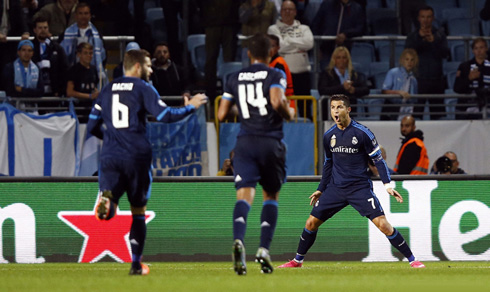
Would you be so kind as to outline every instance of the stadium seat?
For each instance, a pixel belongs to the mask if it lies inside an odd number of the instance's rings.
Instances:
[[[355,71],[358,72],[362,73],[366,76],[369,76],[369,65],[366,66],[359,62],[352,62],[352,65]]]
[[[163,8],[159,7],[154,7],[156,8],[151,8],[147,10],[146,11],[146,22],[150,27],[152,35],[152,38],[156,41],[166,41],[167,39],[167,32],[165,24],[163,12]]]
[[[378,89],[382,89],[382,86],[386,77],[387,73],[388,72],[380,72],[373,75],[373,76],[375,83],[375,88]]]
[[[199,76],[204,78],[204,68],[206,59],[205,42],[205,34],[195,34],[193,35],[189,35],[187,39],[188,50],[189,50],[191,57],[191,61]]]
[[[391,53],[391,46],[389,42],[383,41],[384,43],[379,45],[377,48],[378,52],[379,60],[381,62],[388,62],[390,61]],[[399,59],[405,47],[403,42],[398,42],[398,40],[395,44],[394,67],[395,66],[397,66],[398,62]]]
[[[222,80],[223,88],[226,83],[229,76],[229,75],[242,69],[242,62],[225,62],[227,63],[222,63],[218,68],[218,78],[222,79]]]
[[[389,62],[383,61],[385,62],[374,62],[370,64],[370,68],[369,70],[371,75],[370,76],[370,77],[380,73],[384,73],[386,74],[389,70],[390,69]]]
[[[394,34],[398,34],[398,23],[396,17],[396,12],[394,9],[386,8],[377,8],[373,9],[367,9],[367,22],[368,26],[371,30],[372,34],[377,35]],[[391,27],[384,27],[382,26],[390,23]]]
[[[483,20],[479,23],[481,23],[481,28],[483,37],[484,36],[490,36],[490,20],[488,21],[483,21]]]
[[[471,17],[471,13],[469,9],[465,8],[456,8],[452,7],[450,8],[446,8],[442,10],[442,19],[445,23],[452,19],[457,18],[469,18]]]
[[[373,45],[369,43],[361,42],[354,42],[352,46],[351,53],[350,51],[351,55],[352,62],[360,63],[363,67],[364,70],[369,70],[370,63],[375,61],[375,50]],[[363,71],[358,70],[361,72]]]
[[[320,100],[321,97],[318,90],[316,89],[310,89],[310,93],[312,97],[313,96],[316,100]]]
[[[454,87],[455,80],[456,78],[457,70],[453,71],[451,71],[447,73],[446,77],[447,79],[447,83],[448,89],[453,89]]]
[[[396,2],[399,0],[385,0],[386,4],[387,7],[391,9],[396,9]]]
[[[366,7],[367,10],[372,9],[378,9],[383,7],[383,1],[381,0],[372,0],[368,1],[365,2],[367,2]]]
[[[304,24],[311,26],[313,20],[322,3],[322,1],[309,1],[308,5],[307,5],[303,14],[303,19],[305,22]]]
[[[444,75],[446,75],[450,72],[452,71],[456,71],[461,63],[462,62],[452,61],[453,62],[444,61],[443,64],[443,71]]]
[[[456,98],[445,98],[444,101],[446,113],[446,117],[442,117],[443,119],[448,120],[454,120],[456,119],[456,115],[455,113],[456,109],[456,105],[458,101],[458,99]],[[445,92],[445,94],[454,94],[456,93],[452,90],[454,89],[446,89]]]
[[[453,43],[450,47],[451,55],[451,60],[454,61],[458,62],[462,62],[467,60],[465,56],[465,44],[461,42],[455,42],[457,43]],[[468,60],[472,58],[473,58],[473,54],[471,50],[470,49]]]
[[[472,18],[453,18],[447,23],[448,31],[448,35],[454,36],[471,35],[473,34],[472,29]]]

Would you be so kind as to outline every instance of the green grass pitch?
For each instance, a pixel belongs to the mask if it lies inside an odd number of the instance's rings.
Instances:
[[[490,262],[426,262],[427,269],[411,269],[407,262],[387,263],[336,262],[306,262],[301,269],[275,269],[273,274],[260,274],[259,265],[253,262],[248,262],[248,274],[244,276],[236,276],[229,262],[180,262],[178,263],[150,263],[151,273],[147,276],[128,276],[129,264],[108,263],[80,264],[51,263],[43,264],[10,264],[0,265],[0,291],[113,291],[200,291],[323,291],[360,291],[364,292],[399,291],[461,291],[465,292],[482,291],[490,291]]]

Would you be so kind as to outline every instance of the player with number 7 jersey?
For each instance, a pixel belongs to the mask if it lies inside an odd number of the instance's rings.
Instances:
[[[90,114],[87,129],[91,134],[103,140],[99,169],[99,194],[95,212],[97,220],[109,220],[114,216],[120,198],[126,192],[129,200],[133,219],[129,236],[132,254],[132,263],[129,275],[145,275],[149,273],[149,267],[141,263],[146,234],[145,212],[147,202],[150,196],[152,176],[151,170],[152,152],[150,143],[146,135],[146,122],[148,113],[152,114],[159,122],[172,122],[180,120],[192,113],[208,100],[204,94],[195,95],[192,99],[185,98],[185,106],[181,108],[170,108],[164,103],[153,86],[147,83],[152,72],[150,56],[146,50],[131,50],[124,55],[124,63],[125,76],[115,80],[102,89]]]
[[[233,215],[233,234],[234,238],[232,255],[235,272],[239,275],[245,275],[246,271],[244,238],[248,213],[255,197],[255,189],[257,182],[261,184],[263,189],[263,205],[261,217],[261,235],[260,244],[256,254],[256,261],[260,264],[262,273],[272,273],[273,269],[269,253],[269,247],[273,237],[277,220],[279,191],[286,178],[286,148],[282,140],[283,136],[283,119],[290,120],[291,118],[284,93],[286,86],[286,77],[284,72],[268,67],[270,42],[266,34],[256,34],[249,41],[248,52],[252,65],[231,75],[225,85],[225,92],[220,103],[218,111],[218,118],[221,122],[226,118],[233,104],[237,105],[239,114],[240,128],[235,147],[233,160],[235,185],[237,198]]]

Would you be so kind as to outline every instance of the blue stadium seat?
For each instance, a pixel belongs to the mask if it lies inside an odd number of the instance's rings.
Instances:
[[[396,16],[396,10],[389,8],[378,8],[374,9],[367,9],[367,24],[370,29],[372,34],[377,35],[398,34],[398,22]]]
[[[457,70],[453,71],[451,71],[447,73],[446,77],[447,79],[447,83],[448,89],[453,89],[454,87],[455,80],[456,78]]]
[[[390,69],[389,62],[383,61],[385,62],[375,62],[371,63],[370,68],[370,76],[374,76],[377,74],[381,73],[385,73],[386,74],[389,70]],[[381,89],[380,87],[379,89]]]
[[[369,76],[369,65],[366,65],[366,66],[359,62],[352,62],[353,67],[356,72],[358,72],[362,73],[366,76]]]
[[[221,64],[218,68],[218,78],[222,79],[223,88],[226,83],[229,76],[229,75],[242,69],[242,62],[226,62]]]
[[[188,35],[187,42],[188,50],[191,56],[191,61],[199,76],[204,78],[204,68],[206,59],[205,42],[205,35],[203,34]]]
[[[390,61],[391,53],[391,47],[390,43],[383,43],[385,44],[380,44],[377,49],[378,51],[379,61],[382,62],[388,62]],[[403,46],[405,46],[403,42],[396,42],[395,45],[395,56],[394,54],[395,67],[398,63],[398,61],[405,47]]]
[[[311,25],[314,18],[322,3],[322,1],[312,1],[310,0],[308,4],[305,9],[305,10],[303,14],[303,18],[305,22],[304,24],[309,25]]]
[[[382,89],[382,86],[386,77],[387,73],[388,72],[380,72],[373,75],[373,76],[375,83],[375,88],[378,89]]]
[[[374,62],[375,60],[375,50],[373,45],[369,43],[361,42],[354,42],[352,46],[351,53],[350,51],[351,55],[352,62],[360,63],[362,66],[364,70],[369,70],[370,63]],[[365,74],[368,75],[370,74]]]
[[[442,18],[444,22],[446,22],[452,19],[457,18],[469,18],[471,17],[471,13],[469,9],[465,8],[459,8],[449,7],[451,8],[446,8],[442,10]]]
[[[313,96],[316,100],[320,100],[321,97],[318,90],[316,89],[310,89],[310,93],[312,97]]]
[[[434,9],[434,15],[437,20],[442,21],[443,19],[443,15],[442,11],[447,8],[457,8],[458,6],[457,0],[426,0],[426,4]]]
[[[483,36],[490,36],[490,20],[488,21],[483,21],[483,20],[479,23],[481,23],[481,28],[482,32],[481,32]]]
[[[457,42],[450,45],[451,56],[451,60],[457,62],[462,62],[467,60],[465,56],[465,44],[461,42]],[[473,58],[473,54],[471,50],[469,50],[469,55],[468,60],[472,58]]]
[[[146,23],[148,23],[150,27],[152,34],[153,39],[156,41],[166,41],[167,39],[167,33],[164,18],[163,12],[163,8],[159,7],[154,7],[156,8],[151,8],[147,10],[146,11]]]
[[[371,9],[375,9],[382,8],[383,6],[382,0],[372,0],[368,1],[365,2],[367,2],[366,7],[367,10]]]
[[[471,35],[472,35],[472,18],[454,18],[449,20],[447,24],[448,30],[448,35],[454,36]]]
[[[457,71],[458,68],[461,63],[462,62],[453,61],[449,62],[447,61],[443,61],[443,71],[444,75],[448,75],[446,74],[452,71]]]

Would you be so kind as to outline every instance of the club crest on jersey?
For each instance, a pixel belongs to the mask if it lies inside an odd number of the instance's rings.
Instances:
[[[373,146],[376,146],[377,144],[377,143],[376,139],[373,139],[372,142]]]
[[[359,142],[358,141],[356,137],[354,136],[352,139],[352,144],[355,145]]]
[[[336,137],[334,134],[331,138],[330,142],[330,146],[333,147],[336,145]]]

